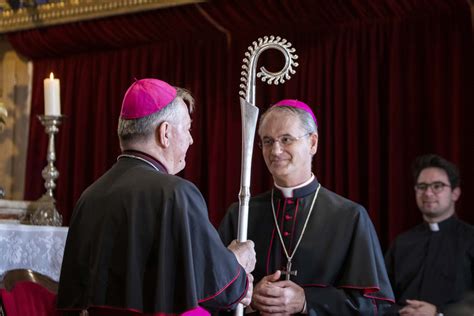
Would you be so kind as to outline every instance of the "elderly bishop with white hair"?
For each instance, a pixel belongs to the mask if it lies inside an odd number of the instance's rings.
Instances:
[[[188,92],[157,79],[141,79],[132,84],[124,96],[118,127],[118,132],[122,153],[115,164],[101,177],[83,192],[76,205],[71,222],[63,260],[58,293],[58,306],[64,315],[136,315],[191,314],[208,315],[210,311],[234,309],[239,302],[248,306],[252,293],[252,271],[255,265],[255,254],[252,242],[239,243],[233,242],[226,248],[208,218],[206,203],[198,189],[191,183],[175,175],[184,168],[186,152],[193,141],[190,131],[193,100]]]

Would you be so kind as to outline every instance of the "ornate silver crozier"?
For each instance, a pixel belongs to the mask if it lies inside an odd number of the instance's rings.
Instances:
[[[271,36],[265,36],[252,43],[245,55],[242,66],[240,90],[240,101],[242,121],[242,148],[241,177],[239,197],[239,209],[238,232],[237,239],[242,242],[247,240],[248,218],[250,191],[251,165],[254,139],[259,109],[255,104],[256,77],[269,84],[278,84],[290,79],[291,75],[295,73],[294,67],[298,66],[296,60],[298,57],[290,42],[279,37]],[[261,53],[268,49],[275,49],[281,52],[285,58],[285,65],[279,72],[271,72],[262,66],[257,74],[257,62]],[[239,304],[235,312],[236,316],[243,316],[243,305]]]
[[[44,184],[46,191],[40,199],[35,202],[36,207],[30,218],[31,224],[37,225],[60,226],[62,225],[62,217],[58,212],[56,208],[56,201],[53,195],[53,191],[56,187],[55,180],[59,177],[59,173],[54,164],[56,159],[55,146],[55,135],[59,130],[58,126],[60,125],[64,117],[63,115],[38,115],[38,118],[45,128],[45,131],[49,138],[47,154],[47,164],[42,171],[42,176],[46,182]]]

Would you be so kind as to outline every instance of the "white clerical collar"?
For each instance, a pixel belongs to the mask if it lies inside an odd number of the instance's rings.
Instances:
[[[440,230],[439,227],[438,223],[428,223],[429,225],[430,230],[434,232],[436,232]]]
[[[276,184],[276,183],[274,184],[282,193],[285,198],[289,198],[293,197],[293,190],[303,187],[309,184],[313,181],[315,177],[313,173],[312,173],[311,177],[305,182],[299,185],[292,187],[282,187]]]

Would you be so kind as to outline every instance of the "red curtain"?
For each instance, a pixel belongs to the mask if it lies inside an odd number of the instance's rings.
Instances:
[[[57,165],[60,175],[55,193],[60,211],[68,224],[75,203],[82,191],[113,164],[119,151],[115,129],[123,95],[133,78],[156,77],[191,90],[197,99],[197,109],[193,116],[193,134],[195,141],[187,156],[187,166],[182,176],[196,183],[208,202],[210,219],[217,225],[231,202],[236,201],[239,188],[241,128],[238,95],[241,61],[249,43],[264,35],[279,35],[288,39],[297,50],[299,66],[291,80],[280,86],[257,85],[257,103],[262,109],[282,98],[297,98],[310,104],[317,115],[320,128],[320,145],[314,164],[315,173],[323,185],[362,204],[368,209],[384,248],[397,234],[422,220],[415,204],[410,167],[411,162],[417,155],[430,152],[437,153],[455,162],[461,169],[463,196],[457,206],[460,217],[474,224],[474,216],[467,208],[468,196],[474,195],[474,184],[468,180],[474,178],[473,125],[469,122],[468,109],[473,105],[474,49],[469,5],[463,0],[382,0],[322,1],[261,0],[237,1],[217,1],[9,34],[8,39],[18,52],[34,59],[33,96],[25,199],[38,199],[44,191],[41,170],[45,166],[46,135],[36,116],[43,112],[43,79],[52,71],[61,81],[62,110],[66,117],[57,136]],[[269,188],[271,179],[256,147],[252,172],[252,196]],[[259,64],[278,71],[283,61],[279,53],[263,53]]]

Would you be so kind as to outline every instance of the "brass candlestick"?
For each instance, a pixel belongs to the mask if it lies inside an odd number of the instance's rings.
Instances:
[[[45,128],[45,132],[48,134],[49,138],[47,154],[47,164],[42,171],[42,176],[45,181],[44,185],[47,191],[43,195],[37,202],[38,206],[32,214],[30,220],[32,224],[37,225],[62,226],[62,217],[56,209],[56,201],[54,197],[53,192],[56,186],[55,181],[59,176],[59,173],[54,164],[56,158],[54,137],[59,130],[58,126],[60,125],[64,117],[63,115],[39,115],[38,118]]]

